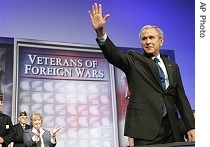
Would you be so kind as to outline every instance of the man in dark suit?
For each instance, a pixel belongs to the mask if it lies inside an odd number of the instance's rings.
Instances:
[[[156,26],[148,25],[142,28],[139,34],[140,41],[144,52],[143,54],[139,53],[136,51],[128,51],[125,53],[119,50],[113,43],[107,35],[104,27],[107,20],[110,15],[108,14],[103,17],[102,14],[102,5],[95,3],[92,7],[92,12],[89,10],[89,14],[93,28],[97,35],[97,42],[108,62],[122,70],[126,75],[130,92],[130,99],[127,108],[125,124],[124,135],[134,139],[134,145],[137,146],[153,144],[161,144],[184,141],[179,129],[178,116],[177,109],[187,127],[188,133],[188,141],[195,141],[195,123],[191,107],[184,90],[178,65],[174,62],[160,55],[160,48],[164,42],[162,30]]]
[[[56,126],[53,130],[52,133],[48,130],[44,129],[41,127],[43,120],[42,115],[39,113],[33,113],[30,118],[30,123],[32,127],[31,129],[28,129],[24,131],[24,144],[28,147],[43,147],[41,146],[48,147],[55,147],[56,145],[56,134],[61,128]]]
[[[13,123],[12,125],[11,117],[7,115],[2,112],[3,110],[3,95],[0,94],[0,147],[6,147],[13,141],[14,137],[14,132]]]
[[[14,144],[13,147],[25,147],[23,140],[23,136],[24,130],[32,128],[31,127],[31,126],[27,124],[27,114],[24,110],[23,112],[20,112],[18,119],[19,122],[18,123],[14,125],[15,135],[14,142],[13,140]]]

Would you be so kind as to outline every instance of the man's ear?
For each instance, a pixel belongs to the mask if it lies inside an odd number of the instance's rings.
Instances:
[[[162,38],[160,38],[160,46],[162,46],[164,42],[164,39]]]

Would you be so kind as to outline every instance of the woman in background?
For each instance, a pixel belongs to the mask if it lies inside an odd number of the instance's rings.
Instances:
[[[32,128],[24,131],[24,144],[28,147],[55,147],[56,145],[56,134],[61,128],[56,126],[52,131],[52,135],[50,131],[42,128],[42,124],[43,120],[42,115],[39,113],[33,113],[30,118],[30,121]]]

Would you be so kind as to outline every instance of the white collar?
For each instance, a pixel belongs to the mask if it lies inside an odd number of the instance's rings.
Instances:
[[[33,127],[32,130],[33,133],[38,134],[37,130]],[[42,135],[45,131],[40,127],[40,135]]]
[[[160,58],[160,54],[158,54],[157,57],[153,57],[155,56],[151,57],[152,59],[153,60],[155,59],[153,58],[158,58],[160,63],[163,63],[163,61],[161,57]]]

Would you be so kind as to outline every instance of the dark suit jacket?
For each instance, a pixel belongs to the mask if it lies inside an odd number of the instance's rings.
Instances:
[[[4,140],[4,144],[3,142],[2,147],[6,147],[13,141],[14,137],[14,130],[13,125],[11,119],[11,117],[5,114],[1,113],[0,114],[0,135]]]
[[[36,134],[32,132],[32,128],[30,129],[28,129],[24,131],[24,144],[28,147],[36,147],[36,141],[35,143],[32,139],[32,137]],[[55,147],[56,145],[57,144],[52,144],[51,141],[51,135],[50,131],[46,130],[43,131],[45,131],[42,135],[43,140],[44,142],[44,146],[47,147]]]
[[[181,133],[182,137],[183,135],[184,140],[188,139],[187,131],[188,131],[182,119],[183,118],[179,118],[179,125]]]
[[[99,45],[105,57],[108,61],[110,63],[122,70],[125,73],[128,80],[128,85],[130,89],[130,97],[129,102],[127,108],[125,124],[124,135],[130,137],[150,140],[154,139],[157,135],[161,125],[163,110],[164,103],[166,104],[167,110],[175,141],[184,141],[180,134],[177,109],[180,113],[180,114],[188,129],[192,129],[196,127],[195,126],[194,118],[192,114],[192,110],[189,102],[186,96],[183,86],[178,66],[175,62],[171,61],[166,58],[161,56],[164,62],[169,78],[169,85],[165,92],[162,90],[161,83],[159,76],[158,70],[153,60],[145,54],[141,54],[135,51],[128,51],[124,53],[117,49],[116,47],[108,37],[104,45]]]
[[[22,125],[19,123],[14,125],[15,134],[14,143],[13,147],[25,147],[23,140],[23,135],[24,131]],[[32,128],[31,127],[30,125],[26,124],[25,126],[25,130],[28,129]]]

